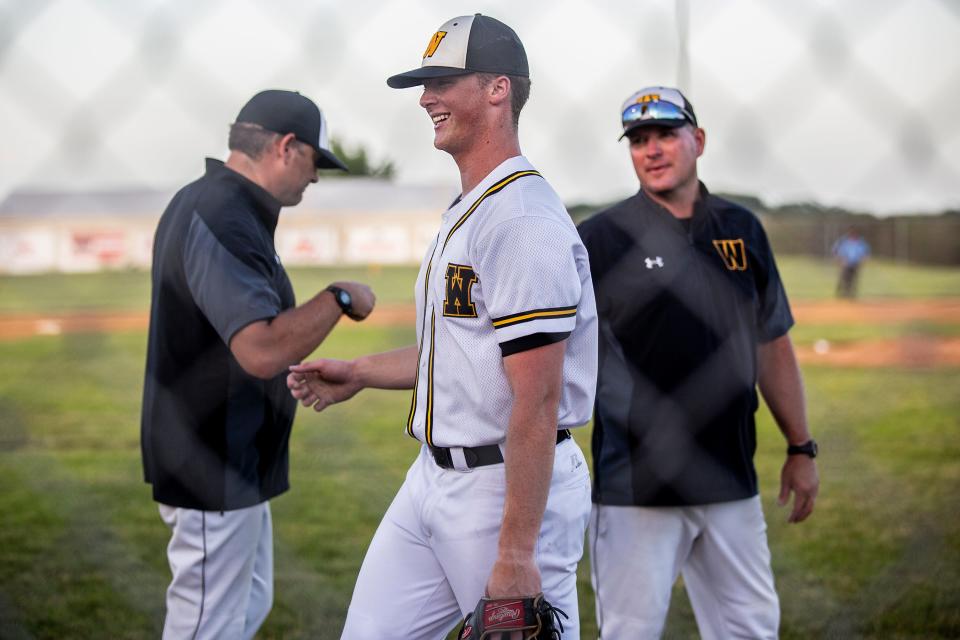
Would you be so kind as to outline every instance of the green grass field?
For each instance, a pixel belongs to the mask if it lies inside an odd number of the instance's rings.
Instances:
[[[164,554],[168,535],[142,478],[139,455],[139,411],[145,341],[144,333],[68,334],[0,343],[0,638],[158,638],[169,571]],[[782,610],[782,638],[956,638],[960,631],[960,370],[838,369],[807,366],[805,373],[811,426],[821,445],[821,496],[812,519],[801,525],[786,525],[784,510],[774,505],[784,444],[764,408],[760,412],[757,462]],[[299,412],[292,439],[291,491],[273,502],[276,560],[276,602],[260,638],[337,638],[366,544],[416,452],[416,444],[400,432],[408,401],[407,393],[366,391],[359,400],[321,413]],[[0,278],[0,314],[145,308],[150,283],[143,273]],[[863,284],[864,295],[898,298],[960,295],[960,272],[871,263]],[[372,280],[382,302],[409,303],[413,269],[294,271],[293,278],[301,299],[336,278]],[[344,323],[317,353],[342,358],[405,344],[413,338],[412,328],[378,328]],[[815,261],[787,259],[780,265],[793,298],[820,298],[832,295],[833,269]],[[696,628],[684,593],[676,590],[666,637],[696,637]],[[583,638],[596,637],[587,560],[580,567]],[[854,337],[875,333],[872,327],[833,327]],[[589,428],[576,433],[581,446],[588,448]],[[954,336],[959,328],[947,325],[936,330]]]
[[[47,274],[12,277],[0,275],[0,314],[76,312],[80,311],[147,310],[150,303],[150,274],[142,271],[120,271],[108,273],[86,274]],[[418,271],[413,267],[373,268],[358,267],[332,269],[290,269],[289,274],[298,298],[304,301],[334,281],[347,280],[363,281],[375,289],[379,303],[409,303],[413,301],[413,283]]]
[[[32,276],[0,276],[0,314],[148,309],[149,305],[150,285],[149,273],[140,271],[123,271],[103,274],[48,274]],[[860,290],[863,298],[927,298],[960,297],[960,269],[906,266],[887,261],[871,261],[864,269]],[[413,302],[413,282],[417,273],[417,267],[388,267],[378,268],[356,267],[357,268],[319,269],[296,268],[289,271],[298,299],[305,300],[335,280],[356,280],[368,283],[374,288],[380,303],[401,304]],[[835,268],[832,263],[805,257],[785,256],[778,260],[784,282],[792,300],[819,300],[834,297]]]

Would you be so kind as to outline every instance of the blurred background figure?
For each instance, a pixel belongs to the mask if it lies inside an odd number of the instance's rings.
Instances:
[[[870,255],[870,249],[869,245],[860,233],[854,227],[850,227],[834,244],[832,252],[841,266],[836,291],[836,297],[854,299],[857,294],[857,286],[860,268],[862,264]]]

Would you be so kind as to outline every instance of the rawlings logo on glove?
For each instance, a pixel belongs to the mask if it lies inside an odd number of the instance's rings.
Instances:
[[[519,598],[481,599],[474,611],[467,616],[459,633],[460,640],[498,640],[502,638],[509,638],[512,632],[522,632],[523,640],[558,640],[564,628],[559,617],[569,618],[563,611],[550,605],[540,593],[533,597]]]

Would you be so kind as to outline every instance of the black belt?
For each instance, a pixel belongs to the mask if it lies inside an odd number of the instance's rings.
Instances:
[[[466,464],[470,468],[485,466],[505,462],[499,445],[485,445],[483,446],[462,448]],[[444,447],[429,446],[430,451],[438,466],[448,469],[454,469],[450,448]],[[556,444],[558,444],[571,437],[570,429],[557,430]]]

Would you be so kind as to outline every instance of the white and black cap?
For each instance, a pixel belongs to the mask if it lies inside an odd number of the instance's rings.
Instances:
[[[340,169],[346,171],[347,167],[330,149],[327,124],[322,112],[313,101],[297,92],[282,90],[266,90],[256,94],[244,105],[235,121],[255,124],[275,133],[284,134],[293,133],[298,140],[314,148],[317,152],[316,168]]]
[[[697,119],[692,105],[679,89],[669,87],[654,86],[639,90],[626,99],[621,108],[622,138],[642,127],[655,126],[675,128],[688,124],[698,128]]]
[[[443,24],[431,38],[423,54],[421,67],[410,71],[389,77],[386,83],[393,88],[405,88],[420,85],[427,79],[476,73],[488,73],[529,77],[529,70],[525,50],[517,34],[507,25],[491,17],[478,14],[471,16],[461,16],[452,19]]]

